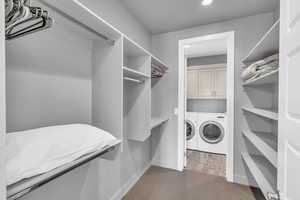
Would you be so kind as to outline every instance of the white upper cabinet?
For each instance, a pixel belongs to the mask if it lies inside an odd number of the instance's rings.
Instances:
[[[193,98],[199,97],[198,96],[198,72],[195,70],[191,70],[187,72],[187,93],[188,97]]]
[[[214,74],[215,76],[214,80],[215,86],[215,96],[218,98],[226,98],[226,69],[224,68],[219,68],[217,69],[216,69]]]
[[[209,70],[204,69],[202,70],[196,70],[198,74],[198,98],[210,98],[214,96],[214,73],[213,71],[209,69]]]
[[[225,64],[216,64],[218,65],[198,66],[188,67],[187,74],[187,98],[192,99],[225,99],[226,97],[226,68]]]

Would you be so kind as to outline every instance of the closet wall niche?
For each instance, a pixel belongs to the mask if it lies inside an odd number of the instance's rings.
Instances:
[[[76,199],[80,197],[86,199],[108,199],[136,175],[137,170],[142,170],[150,164],[150,139],[152,126],[151,115],[151,70],[154,63],[164,73],[168,68],[162,62],[112,26],[100,18],[88,8],[77,1],[67,1],[55,0],[43,1],[33,1],[31,6],[37,6],[47,10],[56,22],[51,28],[15,39],[6,41],[6,109],[7,133],[47,126],[77,123],[89,124],[109,132],[122,142],[123,146],[112,153],[107,154],[85,166],[69,172],[61,179],[56,179],[41,190],[34,192],[27,190],[28,185],[22,183],[7,188],[8,197],[20,194],[15,191],[26,194],[25,199],[39,199],[41,195],[47,199],[49,192],[54,195],[51,199]],[[65,186],[63,191],[54,192],[63,185]],[[158,126],[163,123],[157,120],[154,126]],[[136,141],[145,143],[132,143],[128,141]]]
[[[118,139],[123,140],[122,128],[123,114],[123,104],[122,35],[111,27],[106,25],[85,8],[73,1],[49,1],[45,3],[34,1],[31,5],[40,7],[48,11],[51,16],[55,19],[55,23],[51,28],[11,40],[6,40],[6,109],[7,133],[47,126],[80,123],[93,125],[110,133]],[[37,190],[27,190],[35,183],[28,181],[18,183],[7,187],[7,194],[10,199],[29,193],[23,199],[76,199],[80,197],[84,199],[91,199],[102,198],[99,191],[106,190],[109,185],[112,191],[117,191],[121,184],[119,167],[120,147],[113,153],[107,154],[85,166],[72,170],[61,178],[57,179]],[[107,191],[105,195],[112,195]],[[103,172],[102,168],[106,168],[105,173]],[[82,184],[88,184],[87,188]],[[64,190],[58,190],[63,186]]]
[[[145,51],[127,38],[124,38],[123,67],[124,91],[124,125],[125,135],[127,139],[131,140],[140,141],[144,141],[150,136],[150,132],[149,127],[150,127],[151,105],[151,62],[151,56]]]
[[[7,107],[7,131],[10,132],[46,126],[73,123],[85,123],[97,126],[113,134],[118,138],[122,138],[121,120],[122,92],[122,83],[121,79],[122,75],[121,62],[122,53],[121,42],[121,35],[116,33],[109,35],[115,42],[114,46],[108,43],[98,36],[61,15],[58,11],[39,3],[32,4],[47,9],[51,14],[55,20],[55,25],[49,29],[6,42],[7,87],[6,91]],[[109,88],[104,86],[109,85]]]

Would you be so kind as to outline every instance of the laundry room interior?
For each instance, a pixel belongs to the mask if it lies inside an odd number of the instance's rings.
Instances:
[[[226,115],[226,104],[227,56],[227,39],[213,39],[202,42],[191,44],[185,46],[186,70],[186,156],[186,169],[195,170],[203,173],[207,173],[213,175],[226,177],[226,159],[228,148],[226,128],[227,124]]]

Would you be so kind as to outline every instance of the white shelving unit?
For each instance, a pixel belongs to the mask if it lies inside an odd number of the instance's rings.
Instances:
[[[257,184],[266,198],[266,200],[269,193],[277,194],[277,163],[278,157],[277,148],[278,134],[277,136],[278,126],[278,113],[274,111],[278,109],[278,83],[279,69],[254,79],[246,81],[243,85],[248,90],[245,90],[248,94],[253,106],[246,106],[241,108],[246,114],[249,113],[254,114],[250,117],[246,117],[249,128],[242,131],[245,138],[245,142],[248,142],[258,150],[258,152],[251,148],[247,148],[247,152],[242,153],[242,157],[247,167],[251,173]],[[242,60],[247,65],[272,55],[279,52],[279,33],[280,23],[278,19],[273,25],[263,36],[250,51],[247,56]],[[263,106],[271,109],[254,108],[257,102],[257,108]],[[265,91],[261,94],[261,90]],[[266,96],[258,96],[262,94]],[[251,95],[258,95],[256,96],[249,96]]]
[[[130,68],[128,67],[123,66],[124,76],[136,79],[142,79],[142,80],[150,78],[150,76],[146,74]]]
[[[151,73],[152,64],[166,72],[169,68],[165,64],[151,54],[136,43],[124,36],[123,41],[123,45],[124,49],[123,54],[123,76],[124,80],[137,83],[136,85],[124,83],[124,113],[123,117],[124,119],[124,123],[123,128],[127,139],[132,141],[143,142],[151,136],[153,128],[158,126],[169,120],[166,118],[152,118],[152,108],[156,106],[153,105],[151,96],[153,91],[151,86],[152,82]],[[158,81],[161,79],[155,79]],[[140,123],[135,123],[138,121]]]
[[[263,109],[253,108],[243,107],[245,108],[242,108],[244,111],[249,112],[262,117],[277,121],[278,119],[278,113],[271,111]]]
[[[278,82],[278,78],[279,70],[278,70],[271,72],[255,79],[247,81],[242,85],[244,86],[257,86],[261,85],[274,84]]]
[[[251,173],[255,179],[258,185],[262,191],[266,199],[267,199],[267,197],[268,193],[272,193],[276,194],[277,193],[276,189],[277,181],[277,172],[269,162],[262,156],[249,155],[248,153],[242,153],[242,157],[245,162]]]
[[[251,130],[244,130],[243,133],[246,138],[265,156],[274,167],[277,167],[277,142],[275,136],[271,133],[266,133],[260,132],[260,133],[249,131]]]
[[[278,21],[273,24],[273,25],[267,32],[258,42],[251,50],[249,53],[243,60],[244,63],[250,63],[264,58],[268,56],[273,54],[278,53],[279,49],[279,32],[280,24],[279,19]]]

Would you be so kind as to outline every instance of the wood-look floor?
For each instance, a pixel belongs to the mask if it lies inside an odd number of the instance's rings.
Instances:
[[[193,170],[186,170],[183,172],[157,167],[151,167],[138,182],[129,192],[124,198],[124,200],[256,200],[255,195],[260,196],[257,199],[261,200],[261,194],[257,194],[252,192],[251,188],[244,186],[227,182],[224,177],[206,174]]]

